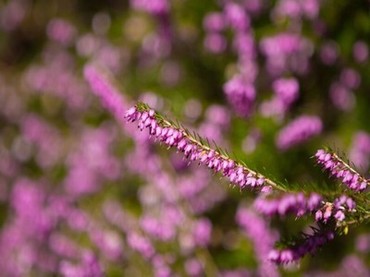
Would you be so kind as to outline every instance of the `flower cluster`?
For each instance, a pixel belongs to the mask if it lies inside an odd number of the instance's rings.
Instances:
[[[315,136],[321,133],[323,127],[321,119],[317,116],[313,116],[303,115],[296,119],[290,123],[280,131],[277,137],[276,142],[277,147],[281,150],[286,150],[292,147],[302,143]]]
[[[270,216],[278,215],[283,216],[289,214],[293,214],[299,217],[312,212],[321,206],[322,201],[322,197],[316,193],[312,193],[310,196],[306,196],[302,193],[298,193],[296,194],[285,194],[279,199],[268,199],[264,197],[261,197],[256,200],[254,204],[256,209],[261,213]]]
[[[161,142],[171,147],[174,147],[181,152],[189,159],[192,161],[197,161],[201,164],[205,165],[216,172],[220,172],[224,176],[232,183],[237,185],[243,188],[248,186],[253,188],[258,187],[262,187],[265,185],[266,181],[265,177],[253,171],[248,169],[240,164],[214,150],[209,148],[190,136],[184,129],[174,126],[169,122],[158,118],[154,110],[152,110],[147,107],[141,107],[142,111],[138,110],[139,104],[135,107],[131,107],[126,113],[125,116],[128,121],[139,121],[138,126],[140,130],[147,128],[149,129],[149,133]]]
[[[312,53],[312,43],[302,35],[290,32],[284,32],[268,37],[263,38],[260,43],[260,48],[262,53],[266,56],[267,60],[267,69],[270,71],[271,75],[276,75],[281,74],[284,70],[288,70],[299,73],[305,73],[308,69],[308,62],[309,58]]]
[[[334,153],[330,153],[320,148],[315,155],[317,162],[324,167],[325,170],[329,171],[331,175],[339,179],[351,189],[355,191],[362,191],[366,189],[370,181],[364,178]]]
[[[254,87],[250,84],[246,82],[239,76],[235,76],[224,85],[224,90],[228,100],[239,116],[247,117],[251,112],[253,103],[256,95]]]
[[[331,218],[334,218],[337,222],[341,222],[344,221],[345,217],[345,213],[346,211],[351,212],[355,212],[356,204],[353,199],[346,196],[347,195],[342,195],[341,197],[337,198],[332,202],[334,203],[325,203],[323,207],[320,209],[316,211],[315,216],[316,221],[321,221],[325,223]]]
[[[334,233],[330,231],[325,232],[321,230],[315,230],[313,235],[306,235],[305,240],[300,244],[295,245],[289,248],[281,250],[273,249],[275,250],[270,251],[269,256],[269,260],[279,264],[286,264],[297,261],[308,253],[313,254],[322,246],[334,238]]]

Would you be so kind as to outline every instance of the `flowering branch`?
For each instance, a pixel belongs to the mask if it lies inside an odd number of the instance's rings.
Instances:
[[[221,174],[233,184],[243,188],[249,187],[265,193],[255,201],[255,207],[260,213],[270,216],[277,215],[284,216],[290,213],[300,217],[306,214],[312,214],[319,228],[312,227],[313,234],[302,234],[302,238],[291,243],[284,249],[276,249],[271,251],[269,255],[270,260],[280,264],[295,262],[308,253],[312,254],[323,245],[334,238],[335,234],[347,234],[349,225],[357,224],[370,219],[370,213],[366,207],[362,207],[366,202],[358,193],[351,198],[345,195],[336,198],[331,202],[325,201],[323,196],[316,193],[308,195],[291,191],[261,174],[249,168],[242,162],[234,160],[224,151],[217,146],[213,149],[210,144],[196,134],[192,134],[178,123],[174,123],[153,110],[146,103],[138,103],[135,107],[129,108],[124,117],[131,122],[137,121],[139,130],[148,129],[150,135],[167,146],[175,148],[182,153],[191,161],[196,161]],[[350,188],[358,192],[364,191],[370,182],[358,173],[334,153],[328,153],[320,149],[315,156],[318,162],[331,172],[335,176],[339,178]],[[276,194],[283,196],[276,198]],[[362,204],[357,205],[355,200]]]
[[[192,161],[196,160],[217,172],[219,172],[233,184],[240,186],[240,188],[250,187],[251,188],[259,188],[263,191],[274,189],[285,192],[285,188],[259,173],[249,168],[244,164],[229,157],[226,152],[217,147],[213,150],[202,138],[195,134],[193,135],[187,130],[178,124],[168,120],[153,110],[147,105],[139,102],[136,106],[128,110],[125,116],[128,121],[139,121],[139,129],[149,128],[149,134],[154,136],[160,141],[171,147],[175,147],[180,151],[188,158]]]
[[[327,151],[320,149],[315,155],[318,163],[324,167],[324,169],[329,171],[331,175],[339,179],[351,189],[360,192],[365,190],[370,184],[370,180],[363,177],[354,169],[341,159],[337,154],[333,152],[331,153]]]

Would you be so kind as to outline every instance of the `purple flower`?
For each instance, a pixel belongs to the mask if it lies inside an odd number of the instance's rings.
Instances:
[[[144,258],[148,259],[152,257],[155,253],[155,250],[150,240],[136,232],[132,232],[128,234],[127,238],[127,242],[130,247],[140,253]]]
[[[63,276],[69,276],[67,277],[78,276],[94,276],[98,277],[103,276],[105,275],[103,271],[102,267],[99,262],[97,257],[92,253],[87,251],[84,255],[82,260],[80,264],[76,265],[66,261],[62,261],[60,266],[60,270]]]
[[[319,248],[334,238],[334,233],[330,231],[324,232],[326,231],[319,230],[314,232],[314,234],[310,235],[306,235],[306,237],[302,243],[297,244],[285,249],[280,250],[274,249],[269,254],[269,259],[274,262],[278,264],[286,264],[298,261],[300,259],[307,254],[314,254],[317,250]]]
[[[195,223],[192,229],[192,234],[196,245],[204,247],[208,245],[210,241],[211,237],[212,229],[212,224],[209,220],[204,218],[205,219],[201,219],[196,222]]]
[[[273,12],[275,16],[280,17],[288,17],[294,20],[299,19],[303,17],[308,17],[306,18],[312,19],[316,18],[319,12],[320,6],[320,5],[319,1],[315,0],[302,1],[290,0],[282,0],[278,1]]]
[[[358,63],[364,63],[368,60],[369,52],[368,44],[366,42],[362,41],[358,41],[354,44],[353,49],[353,55],[355,59]]]
[[[193,258],[187,260],[184,265],[186,273],[190,276],[201,276],[203,271],[203,266],[201,262],[195,258]]]
[[[323,63],[327,65],[331,65],[334,64],[338,57],[339,48],[337,44],[336,43],[332,41],[328,41],[321,46],[320,53],[320,57]]]
[[[294,120],[285,127],[280,131],[277,137],[276,142],[277,147],[281,150],[286,150],[292,147],[302,143],[315,136],[321,133],[323,127],[321,119],[316,116],[312,116],[304,115]]]
[[[73,41],[76,34],[76,30],[73,25],[72,25],[68,22],[62,19],[54,19],[49,22],[49,23],[47,27],[47,35],[48,35],[50,39],[54,40],[56,42],[66,46],[70,45]]]
[[[370,181],[364,178],[341,159],[334,153],[330,153],[324,150],[320,149],[315,155],[318,164],[319,164],[333,176],[339,179],[351,189],[357,191],[362,191],[366,189]]]
[[[356,247],[357,251],[361,252],[362,253],[366,254],[370,253],[370,234],[366,233],[359,235],[356,240]]]
[[[349,68],[345,68],[341,73],[340,78],[340,82],[348,88],[351,89],[357,89],[361,82],[361,78],[358,72],[353,69]]]
[[[256,94],[255,89],[251,84],[247,83],[243,80],[241,76],[235,76],[224,85],[224,91],[226,95],[228,100],[238,115],[245,117],[249,116],[251,113],[253,103],[255,99]]]
[[[131,0],[130,2],[132,7],[135,9],[144,11],[157,15],[168,13],[169,9],[169,3],[165,0]]]
[[[334,82],[331,86],[329,91],[331,100],[334,105],[334,106],[343,111],[349,111],[353,109],[355,105],[356,101],[353,92],[346,87],[340,83],[336,82]]]
[[[277,215],[284,216],[290,213],[295,215],[299,217],[307,213],[311,213],[312,212],[321,206],[322,201],[322,197],[316,193],[312,193],[310,196],[306,196],[302,193],[298,193],[296,194],[285,194],[278,199],[269,199],[266,197],[261,197],[256,200],[254,204],[257,211],[263,214],[270,216]]]
[[[208,32],[218,32],[222,31],[225,27],[225,21],[224,17],[221,13],[213,12],[208,14],[207,14],[203,22],[204,29]]]
[[[306,72],[308,68],[308,59],[312,52],[312,43],[308,40],[298,34],[292,33],[281,33],[274,36],[268,37],[263,38],[260,43],[260,47],[262,52],[267,58],[267,67],[270,72],[275,75],[280,74],[286,70],[291,70],[295,72],[302,73]]]
[[[275,93],[287,106],[290,106],[298,97],[299,88],[299,84],[297,80],[293,78],[281,78],[273,82],[272,86]]]
[[[344,221],[346,217],[346,213],[350,212],[351,213],[356,212],[356,204],[353,199],[346,196],[347,195],[343,195],[333,200],[333,203],[327,202],[318,209],[315,214],[315,219],[318,223],[320,221],[326,223],[331,219],[333,219],[338,223]]]
[[[250,20],[248,16],[241,6],[237,4],[230,2],[229,1],[226,5],[224,10],[226,22],[228,23],[231,28],[237,31],[243,31],[248,28],[250,24]]]
[[[217,54],[221,53],[226,49],[227,43],[226,39],[225,38],[222,34],[214,33],[208,33],[204,41],[204,45],[207,50],[212,53]]]
[[[123,95],[119,91],[113,84],[109,79],[108,75],[101,70],[99,70],[97,66],[91,64],[84,67],[84,76],[91,88],[93,93],[98,96],[103,103],[106,107],[116,118],[116,119],[121,120],[123,115],[126,108],[127,103],[124,99]]]
[[[251,241],[253,245],[259,265],[258,270],[258,276],[279,276],[277,268],[267,260],[270,251],[273,246],[274,242],[277,238],[277,234],[268,228],[267,222],[261,217],[252,209],[240,207],[237,212],[236,216],[236,220],[239,225],[246,235]]]

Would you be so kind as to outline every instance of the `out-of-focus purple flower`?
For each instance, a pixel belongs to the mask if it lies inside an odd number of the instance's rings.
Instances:
[[[169,3],[165,0],[130,0],[130,2],[131,6],[135,9],[140,10],[151,13],[155,15],[161,15],[165,14],[169,12]]]
[[[246,1],[242,1],[241,5],[250,13],[255,14],[259,13],[263,7],[265,3],[261,0],[244,0]]]
[[[224,17],[221,13],[215,12],[213,12],[206,15],[203,22],[204,29],[208,32],[218,32],[222,31],[225,27],[225,21]]]
[[[282,121],[284,117],[283,117],[287,110],[287,108],[284,103],[281,99],[275,96],[272,99],[262,102],[259,108],[261,114],[266,117],[274,117],[278,122]]]
[[[47,27],[47,34],[50,39],[55,41],[56,42],[66,46],[70,45],[73,41],[76,35],[76,30],[74,26],[70,23],[67,21],[63,19],[54,19],[49,22],[49,23]]]
[[[152,257],[155,253],[155,250],[150,240],[147,238],[136,232],[130,232],[127,237],[127,242],[130,247],[134,250],[138,251],[144,258],[148,259]]]
[[[261,139],[262,135],[262,133],[260,129],[252,129],[249,133],[244,139],[242,143],[242,148],[245,153],[253,153]]]
[[[201,262],[195,258],[191,258],[186,261],[184,265],[186,273],[189,275],[187,276],[201,276],[203,271],[203,266]]]
[[[298,98],[299,84],[297,80],[293,78],[282,78],[274,81],[272,85],[275,95],[269,100],[263,102],[260,107],[260,111],[264,116],[268,117],[273,116],[279,121],[283,119],[285,114],[288,110],[294,101]]]
[[[205,113],[206,120],[214,124],[216,124],[224,128],[224,127],[228,127],[228,126],[230,122],[230,114],[226,107],[225,107],[221,105],[212,105],[208,107]]]
[[[296,194],[284,194],[281,198],[277,199],[276,198],[270,199],[260,197],[256,200],[254,204],[257,211],[266,215],[271,216],[277,215],[284,216],[290,213],[295,215],[298,217],[302,216],[305,214],[310,213],[314,211],[322,205],[322,197],[316,193],[306,196],[302,193]]]
[[[83,276],[94,276],[98,277],[103,276],[105,275],[102,267],[98,259],[94,254],[90,252],[85,252],[82,261],[78,264],[74,264],[70,262],[66,261],[62,261],[60,265],[60,271],[62,275],[66,277]]]
[[[290,106],[298,97],[299,88],[299,84],[297,80],[293,78],[280,78],[282,79],[275,80],[272,85],[272,87],[276,95],[288,106]]]
[[[127,101],[125,101],[123,95],[117,90],[109,79],[107,75],[105,74],[94,65],[87,65],[84,69],[84,77],[88,82],[91,88],[93,93],[97,95],[104,104],[109,111],[115,116],[117,120],[122,120],[122,117],[127,106]]]
[[[176,62],[166,62],[162,65],[161,74],[161,78],[163,83],[167,86],[172,87],[178,84],[178,83],[181,79],[182,75],[182,70],[180,64]]]
[[[216,54],[223,53],[221,52],[225,51],[227,44],[227,42],[225,38],[222,34],[216,33],[211,33],[207,34],[204,40],[204,47],[210,52]]]
[[[340,82],[348,88],[351,89],[357,89],[361,82],[361,78],[358,72],[351,68],[346,68],[341,72],[340,77]]]
[[[338,46],[335,42],[331,41],[328,41],[321,46],[320,51],[320,57],[322,62],[327,65],[333,65],[336,61],[338,57],[338,53],[339,51]]]
[[[91,229],[88,233],[91,240],[99,249],[106,258],[111,261],[118,261],[122,258],[124,251],[123,242],[119,233],[107,229],[105,230],[96,227]]]
[[[368,234],[364,233],[364,234],[359,235],[356,240],[356,247],[357,251],[361,252],[362,253],[366,254],[370,253],[370,234]]]
[[[261,48],[264,53],[268,56],[275,57],[280,57],[278,56],[293,54],[297,52],[302,50],[306,43],[309,43],[303,38],[299,34],[287,33],[282,33],[271,37],[264,38],[261,42]]]
[[[353,49],[353,55],[355,59],[358,63],[364,63],[369,60],[368,59],[369,53],[369,49],[368,44],[363,41],[358,41],[354,44]]]
[[[237,31],[243,31],[249,28],[250,22],[249,16],[247,14],[244,10],[243,7],[235,3],[231,2],[227,2],[224,9],[225,19],[229,26],[233,29]]]
[[[152,34],[147,35],[143,41],[142,46],[142,57],[141,61],[142,65],[146,65],[155,63],[155,62],[168,56],[171,52],[171,45],[167,38],[160,34],[154,33],[150,33]]]
[[[333,104],[339,109],[343,111],[349,111],[353,109],[355,105],[356,101],[356,100],[352,91],[351,91],[346,87],[340,83],[335,82],[331,85],[330,90],[330,97],[331,99]]]
[[[157,254],[152,259],[152,263],[154,271],[154,276],[157,277],[169,277],[173,276],[173,273],[171,273],[171,270],[169,266],[168,265],[169,261],[165,260],[166,259],[162,256]]]
[[[256,56],[255,41],[252,35],[248,33],[244,32],[238,32],[235,36],[233,42],[233,47],[240,57],[238,58],[247,59],[251,59],[255,57]],[[250,74],[250,72],[247,72],[246,75]]]
[[[22,119],[21,126],[22,131],[23,135],[27,142],[31,143],[37,148],[36,159],[36,163],[43,168],[49,168],[53,166],[61,159],[63,155],[61,146],[62,142],[61,139],[61,135],[57,129],[50,125],[37,115],[33,114],[29,114]]]
[[[243,80],[241,76],[235,76],[225,84],[223,88],[228,100],[234,109],[237,114],[241,116],[246,117],[250,115],[252,110],[252,106],[255,99],[256,94],[255,89],[252,84],[248,83]]]
[[[319,1],[315,0],[310,0],[306,1],[302,0],[280,0],[275,7],[274,11],[273,12],[275,16],[281,17],[286,16],[294,20],[299,19],[303,17],[308,17],[306,18],[312,19],[316,18],[319,12],[320,5]]]
[[[279,276],[277,268],[272,264],[268,260],[268,256],[269,252],[273,246],[277,238],[277,234],[270,229],[269,228],[265,220],[259,216],[251,209],[241,207],[238,210],[236,216],[236,220],[241,228],[252,242],[254,247],[254,250],[258,259],[259,266],[258,267],[258,276]]]
[[[271,74],[275,75],[279,75],[285,71],[290,70],[301,74],[306,72],[308,68],[308,58],[312,55],[313,49],[312,43],[307,39],[298,34],[292,33],[281,33],[276,35],[268,37],[263,38],[260,43],[260,48],[262,52],[267,58],[267,68]]]
[[[302,143],[321,133],[323,127],[322,122],[320,118],[316,116],[302,115],[291,122],[280,131],[277,137],[276,142],[277,147],[281,150],[286,150],[297,145]]]
[[[360,174],[355,171],[345,163],[334,153],[330,153],[324,150],[320,149],[315,155],[318,164],[319,164],[333,176],[339,179],[351,189],[357,191],[362,191],[366,189],[370,181],[361,176]]]
[[[370,163],[370,134],[364,131],[360,131],[355,134],[355,135],[353,139],[349,157],[351,161],[358,168],[365,172],[369,167]]]
[[[168,241],[172,240],[175,236],[176,234],[176,229],[175,231],[176,226],[167,218],[163,218],[159,219],[152,217],[148,215],[141,218],[140,223],[141,226],[144,231],[157,239],[164,241]]]
[[[101,188],[101,185],[104,180],[116,180],[120,175],[120,164],[118,161],[110,152],[109,146],[114,138],[113,129],[107,128],[109,126],[98,129],[88,129],[83,131],[81,138],[81,146],[76,152],[71,152],[67,159],[67,164],[69,171],[63,182],[66,189],[72,195],[80,195],[78,196],[95,192]],[[80,163],[82,159],[85,163]]]
[[[212,224],[209,220],[204,218],[205,219],[200,219],[196,221],[192,229],[192,233],[194,241],[194,243],[198,246],[204,247],[208,245],[210,241],[212,232]]]
[[[64,100],[69,109],[81,111],[87,108],[89,100],[86,96],[86,87],[84,83],[81,83],[79,78],[77,78],[75,65],[71,55],[64,51],[59,50],[57,51],[44,52],[44,61],[42,65],[32,65],[25,71],[22,77],[28,89],[34,93],[41,94],[51,94],[61,100]]]
[[[94,54],[94,62],[103,66],[107,69],[114,73],[117,73],[121,71],[123,56],[122,52],[123,52],[122,48],[113,46],[108,44],[104,44],[100,47],[98,48]]]
[[[53,233],[49,239],[49,246],[54,253],[66,258],[72,259],[76,259],[80,257],[81,255],[82,248],[71,240],[71,239],[64,235],[60,233]]]
[[[0,14],[0,28],[6,31],[12,31],[16,29],[25,17],[27,9],[29,4],[25,1],[16,1],[12,0],[14,1],[8,1],[7,4],[6,4],[1,7]]]
[[[99,50],[103,43],[99,37],[91,33],[87,33],[82,35],[77,38],[76,45],[76,50],[78,54],[79,55],[83,57],[90,57]]]

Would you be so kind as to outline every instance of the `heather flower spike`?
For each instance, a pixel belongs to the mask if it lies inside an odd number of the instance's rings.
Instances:
[[[318,164],[319,164],[333,176],[337,178],[349,188],[352,190],[360,192],[365,190],[370,184],[370,180],[362,176],[354,169],[348,164],[341,159],[336,153],[319,149],[315,155]]]
[[[284,216],[291,214],[300,217],[310,214],[320,227],[320,229],[313,228],[313,234],[303,234],[303,237],[283,250],[275,249],[270,252],[269,259],[278,264],[285,264],[297,261],[308,253],[312,254],[329,241],[333,239],[334,235],[346,233],[349,225],[358,223],[370,218],[369,212],[362,208],[358,212],[356,202],[360,198],[354,195],[354,199],[345,195],[335,198],[332,202],[326,201],[325,196],[315,193],[308,194],[293,192],[267,178],[261,174],[250,169],[242,163],[232,159],[223,151],[217,147],[213,148],[196,134],[193,135],[183,127],[168,120],[144,103],[139,103],[134,107],[130,108],[125,115],[126,120],[132,122],[137,121],[139,130],[148,129],[150,135],[160,142],[181,152],[191,161],[196,161],[200,164],[204,165],[216,172],[220,173],[234,185],[244,188],[248,187],[256,189],[261,193],[254,204],[254,208],[260,213],[271,217],[277,215]],[[319,150],[316,155],[318,163],[322,165],[334,175],[339,178],[350,188],[356,191],[362,191],[366,189],[369,181],[359,174],[335,154]]]
[[[309,234],[303,234],[304,237],[300,240],[295,241],[293,245],[289,247],[281,249],[275,249],[270,251],[268,258],[272,261],[278,264],[286,264],[298,261],[300,259],[307,254],[314,254],[318,249],[331,240],[334,239],[334,235],[333,231],[322,229],[318,229],[312,228],[313,234],[307,235]]]
[[[138,127],[141,131],[146,128],[149,130],[149,134],[155,137],[156,139],[170,147],[174,147],[181,152],[191,161],[197,161],[202,164],[215,171],[220,173],[229,180],[232,184],[243,188],[248,187],[262,190],[266,187],[271,187],[284,192],[284,188],[262,175],[248,168],[244,165],[232,159],[218,148],[215,150],[205,143],[203,139],[195,135],[191,135],[187,130],[167,120],[157,113],[144,103],[139,103],[134,107],[130,108],[125,114],[125,118],[130,122],[138,121]]]

